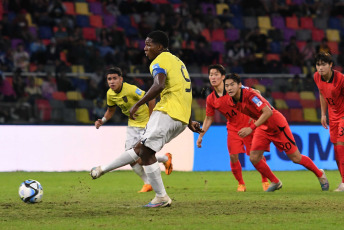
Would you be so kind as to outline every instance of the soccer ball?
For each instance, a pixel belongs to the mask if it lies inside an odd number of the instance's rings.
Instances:
[[[23,181],[19,187],[19,195],[21,199],[22,200],[27,203],[36,203],[41,201],[43,194],[43,189],[41,185],[38,181],[30,179],[28,180]]]

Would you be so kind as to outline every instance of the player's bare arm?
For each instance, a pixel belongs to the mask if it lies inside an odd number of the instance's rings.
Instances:
[[[200,124],[200,123],[196,121],[192,121],[191,119],[191,115],[190,117],[188,127],[191,131],[198,133],[202,133],[205,132],[201,129]]]
[[[146,94],[130,109],[130,118],[134,120],[136,116],[135,113],[141,105],[150,101],[153,99],[154,99],[162,92],[165,87],[166,77],[166,75],[162,73],[158,73],[154,78],[154,80],[153,84]]]
[[[326,115],[327,111],[327,103],[325,99],[321,93],[320,92],[319,99],[320,97],[321,113],[321,122],[322,126],[326,129],[328,129],[327,119]]]
[[[155,98],[153,99],[148,102],[149,114],[150,115],[151,115],[156,104],[156,99]]]
[[[271,117],[273,113],[272,113],[271,109],[267,106],[266,106],[262,109],[262,113],[261,115],[257,121],[253,123],[256,127],[258,127],[267,121],[269,117]],[[250,127],[243,127],[238,133],[239,136],[243,138],[249,135],[253,132],[253,129]]]
[[[108,120],[112,118],[115,112],[115,108],[117,107],[114,106],[112,107],[108,107],[106,112],[105,113],[103,118],[101,119],[97,119],[99,120],[95,121],[95,125],[96,129],[100,129],[98,128],[102,125]]]
[[[201,145],[203,137],[213,122],[214,121],[214,117],[212,116],[206,116],[204,120],[202,128],[203,132],[201,133],[200,134],[197,140],[197,147],[199,148],[203,147]]]

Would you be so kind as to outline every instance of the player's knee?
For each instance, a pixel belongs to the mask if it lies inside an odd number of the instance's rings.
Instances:
[[[259,158],[258,155],[251,154],[250,156],[250,160],[252,164],[257,164],[259,162]]]

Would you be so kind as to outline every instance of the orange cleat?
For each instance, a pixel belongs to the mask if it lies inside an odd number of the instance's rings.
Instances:
[[[165,173],[166,175],[170,175],[172,173],[173,169],[172,158],[172,154],[168,153],[164,154],[168,157],[168,160],[167,161],[163,163],[165,167]]]
[[[137,192],[140,193],[149,192],[153,190],[152,186],[149,184],[144,184],[141,190]]]
[[[270,183],[269,185],[269,182],[262,182],[262,186],[264,191],[266,191],[269,187]]]
[[[246,188],[245,184],[239,184],[237,190],[237,192],[246,192]]]

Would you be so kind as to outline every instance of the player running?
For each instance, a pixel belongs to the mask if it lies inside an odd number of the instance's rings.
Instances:
[[[256,121],[249,126],[243,128],[238,132],[239,136],[244,137],[248,136],[255,130],[253,137],[250,155],[250,159],[252,163],[257,170],[272,182],[266,192],[272,192],[281,188],[282,188],[282,182],[276,177],[263,159],[263,155],[264,151],[270,151],[270,144],[272,141],[279,151],[284,151],[293,162],[302,165],[313,172],[318,178],[323,191],[327,191],[329,188],[329,184],[325,174],[324,170],[318,168],[309,157],[302,155],[298,149],[288,123],[284,116],[280,112],[273,108],[265,98],[248,87],[242,88],[240,76],[236,74],[230,74],[225,76],[225,87],[230,97],[228,101],[229,105],[241,112],[256,120]]]
[[[120,108],[123,114],[129,116],[129,110],[138,100],[142,98],[145,92],[140,89],[136,86],[123,82],[122,72],[120,68],[116,67],[107,69],[105,77],[106,75],[107,82],[110,88],[107,92],[107,105],[108,107],[103,118],[95,121],[95,126],[97,129],[107,121],[112,118],[115,112],[116,106]],[[145,103],[137,110],[137,117],[135,120],[128,118],[127,136],[125,146],[125,150],[131,149],[140,139],[144,132],[144,129],[149,119],[149,117],[155,105],[155,101],[154,99],[148,102],[148,107]],[[147,176],[141,165],[136,162],[132,162],[130,165],[135,173],[143,180],[144,184],[139,193],[153,191],[152,186],[149,184]],[[164,156],[157,156],[157,161],[163,163],[166,169],[165,174],[170,175],[173,169],[172,160],[172,155],[167,152]],[[105,173],[118,168],[119,167],[116,160],[106,165],[98,166],[102,173],[97,177],[91,175],[93,179],[96,179]]]
[[[237,192],[246,192],[246,186],[242,174],[242,169],[238,153],[245,153],[249,155],[253,137],[253,133],[244,138],[243,138],[238,135],[238,131],[242,128],[247,126],[254,121],[247,116],[237,111],[232,107],[228,106],[228,100],[229,96],[225,90],[224,84],[225,72],[225,68],[219,64],[217,64],[208,66],[208,71],[210,83],[214,90],[211,94],[209,94],[206,100],[206,116],[204,120],[202,128],[204,132],[200,134],[197,140],[197,146],[201,148],[203,137],[211,125],[214,120],[215,109],[227,118],[227,145],[230,158],[230,166],[233,174],[238,183]],[[264,191],[268,189],[269,185],[268,179],[262,175],[262,185]],[[265,160],[264,155],[262,160]]]
[[[314,80],[320,92],[321,118],[321,123],[324,128],[328,129],[326,113],[328,109],[330,135],[330,140],[334,145],[334,149],[336,162],[342,179],[337,189],[333,191],[340,192],[344,192],[344,75],[336,70],[332,70],[333,64],[332,56],[328,53],[321,53],[317,54],[315,59],[316,63],[316,71],[314,75]]]

